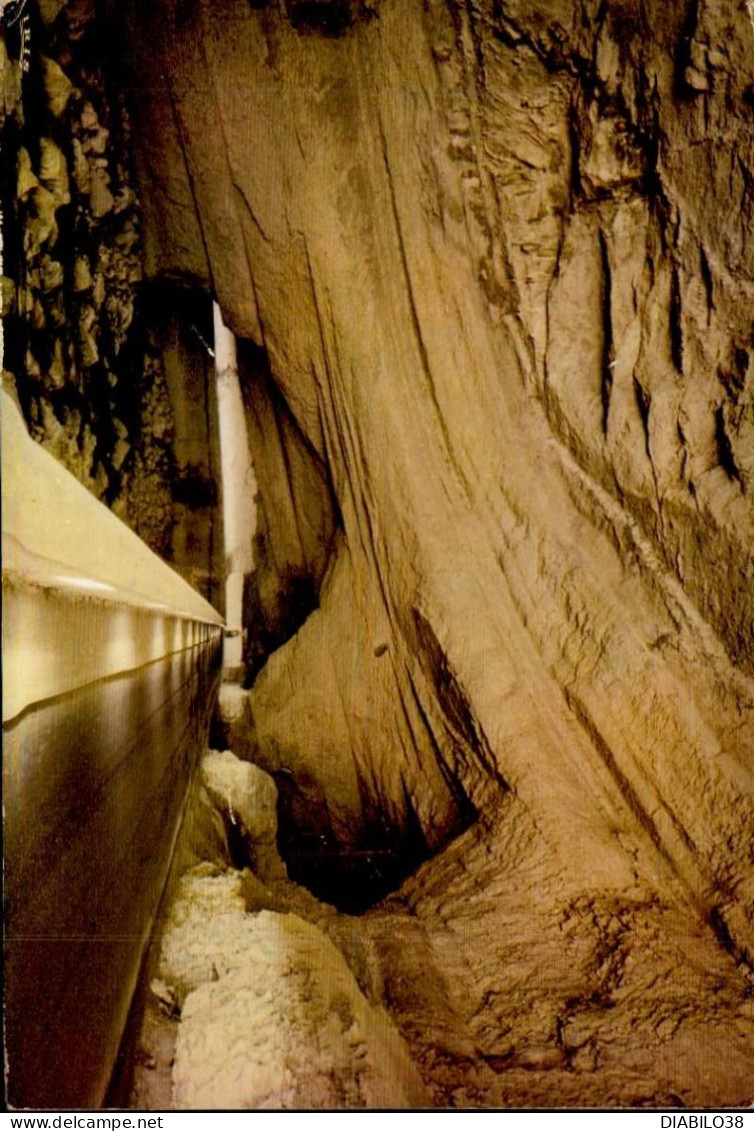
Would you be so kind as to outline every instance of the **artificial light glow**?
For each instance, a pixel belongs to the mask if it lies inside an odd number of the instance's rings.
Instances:
[[[95,591],[115,591],[115,587],[106,583],[86,578],[77,578],[65,576],[56,576],[51,579],[56,583],[63,585],[67,587]]]

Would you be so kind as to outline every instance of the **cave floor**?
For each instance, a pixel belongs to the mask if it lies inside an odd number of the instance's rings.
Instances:
[[[664,905],[650,892],[571,891],[566,878],[550,870],[544,853],[530,857],[515,832],[515,799],[507,800],[492,826],[475,826],[408,880],[399,893],[363,917],[359,924],[377,958],[383,999],[417,1062],[436,1105],[453,1107],[684,1106],[750,1105],[753,1099],[751,1068],[754,1051],[754,1002],[749,975],[723,950],[713,932],[688,908]]]
[[[663,904],[650,890],[577,891],[543,846],[514,795],[502,796],[496,812],[476,824],[410,877],[395,894],[360,916],[342,914],[289,881],[275,852],[267,853],[257,871],[235,869],[203,839],[169,912],[139,1038],[131,1105],[141,1107],[572,1107],[741,1106],[753,1103],[754,1003],[750,978],[690,907]]]

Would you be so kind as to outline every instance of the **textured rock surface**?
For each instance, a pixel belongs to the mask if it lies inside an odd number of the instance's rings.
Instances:
[[[662,896],[638,882],[622,891],[572,885],[567,869],[556,868],[519,803],[511,799],[499,808],[488,828],[476,826],[409,880],[396,898],[360,919],[360,960],[370,986],[387,1005],[420,1068],[436,1104],[443,1106],[641,1106],[750,1105],[754,1014],[748,976],[736,968],[708,928],[699,922],[688,904]]]
[[[359,918],[340,914],[289,882],[280,858],[255,859],[255,847],[274,830],[271,778],[226,752],[207,754],[179,853],[187,867],[165,911],[144,1020],[140,1028],[132,1104],[139,1107],[387,1106],[711,1106],[751,1104],[752,996],[745,970],[738,970],[688,904],[663,898],[638,881],[620,891],[576,884],[542,840],[521,803],[511,796],[408,880],[399,893]],[[224,833],[206,835],[212,821],[221,829],[245,822],[258,838],[234,857]]]
[[[140,135],[159,183],[181,200],[189,187],[206,260],[230,325],[265,346],[274,378],[309,445],[326,463],[342,526],[315,612],[261,672],[249,697],[245,749],[275,771],[292,774],[335,842],[348,847],[360,831],[386,843],[421,835],[431,849],[507,783],[581,881],[622,887],[638,870],[652,886],[679,884],[744,947],[750,892],[751,628],[751,496],[746,484],[751,274],[747,181],[751,150],[747,91],[754,65],[744,1],[719,8],[663,5],[644,16],[629,6],[383,4],[324,29],[230,2],[145,12],[131,29],[144,67],[161,70],[170,92],[152,83],[141,105]],[[164,219],[155,257],[185,246],[189,227],[178,210],[182,243]],[[704,91],[693,77],[702,57],[711,77]]]
[[[266,911],[248,915],[241,900],[227,910],[218,905],[220,891],[207,906],[197,899],[199,880],[181,895],[202,918],[181,924],[170,935],[181,958],[196,944],[214,961],[209,976],[192,986],[183,1002],[173,1072],[173,1100],[177,1107],[233,1107],[244,1108],[422,1106],[426,1097],[416,1071],[386,1014],[370,1009],[338,950],[319,929],[295,916]],[[202,934],[211,916],[211,942]],[[173,973],[168,959],[165,975]],[[232,953],[223,953],[228,942]]]
[[[317,605],[319,590],[329,559],[337,521],[337,507],[324,463],[306,440],[271,377],[265,351],[248,342],[242,342],[238,358],[250,448],[253,452],[257,484],[257,528],[253,548],[254,572],[245,595],[246,627],[245,658],[248,680],[252,680],[271,652],[288,640]]]
[[[249,344],[245,385],[268,555],[251,598],[250,626],[265,645],[246,654],[253,673],[276,644],[231,727],[233,748],[277,776],[282,830],[294,878],[328,877],[319,894],[347,906],[374,898],[434,853],[396,898],[358,920],[326,916],[365,993],[391,1010],[437,1103],[751,1103],[754,795],[754,588],[752,483],[754,250],[752,228],[754,49],[745,0],[606,0],[324,0],[316,4],[188,1],[113,10],[122,44],[143,210],[146,272],[190,278],[215,292],[227,324]],[[42,230],[52,232],[55,208],[40,194]],[[34,194],[42,166],[20,169]]]

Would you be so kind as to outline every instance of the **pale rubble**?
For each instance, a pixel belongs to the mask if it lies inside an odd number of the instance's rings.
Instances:
[[[223,894],[217,885],[212,900],[200,900],[199,879],[182,889],[175,909],[176,927],[168,926],[162,971],[166,981],[177,977],[185,988],[173,1067],[173,1102],[177,1108],[215,1107],[252,1108],[423,1106],[426,1100],[420,1078],[385,1011],[369,1006],[338,950],[319,928],[294,915],[263,911],[249,914],[227,883]],[[206,965],[187,980],[187,958],[197,948]],[[189,902],[196,915],[192,920],[180,922],[181,900]]]
[[[42,68],[44,88],[50,111],[54,117],[60,117],[66,109],[74,89],[73,85],[57,62],[53,59],[45,57],[42,61]]]
[[[227,813],[227,819],[245,840],[254,872],[262,881],[273,880],[286,874],[277,850],[277,790],[271,777],[252,763],[242,763],[229,751],[208,753],[202,765],[203,786],[216,807]]]
[[[181,875],[164,916],[156,968],[149,989],[150,999],[142,1028],[134,1100],[152,1107],[164,1099],[166,1064],[170,1067],[170,1105],[179,1108],[350,1108],[427,1106],[428,1094],[402,1040],[384,1008],[367,1000],[342,955],[320,925],[287,911],[248,908],[262,890],[250,872],[230,868],[218,857],[193,864]],[[209,751],[200,768],[198,807],[208,804],[228,821],[243,821],[255,849],[275,843],[275,786],[259,768],[240,762],[232,753]],[[269,903],[275,903],[274,887],[296,894],[282,867],[270,868],[269,859],[258,871],[274,888],[266,892]],[[327,911],[301,893],[301,907],[326,920]],[[196,830],[186,834],[196,847]]]

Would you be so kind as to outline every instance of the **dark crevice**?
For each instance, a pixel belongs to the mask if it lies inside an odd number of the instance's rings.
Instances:
[[[361,777],[358,781],[360,807],[348,829],[340,821],[335,828],[324,793],[305,770],[294,771],[285,767],[272,771],[278,790],[278,848],[291,880],[307,888],[314,896],[348,914],[359,915],[395,891],[414,870],[477,821],[478,812],[446,765],[427,716],[419,703],[412,683],[416,705],[448,789],[448,811],[443,820],[426,831],[406,781],[401,782],[401,799],[388,805]],[[404,704],[404,717],[414,744],[419,741]]]
[[[638,378],[634,374],[633,383],[636,403],[642,424],[646,454],[651,463],[649,421],[649,417],[651,405],[651,396],[644,388]]]
[[[751,967],[752,957],[746,949],[739,946],[733,938],[721,908],[716,906],[712,908],[707,916],[708,922],[718,941],[725,951],[738,962]]]
[[[244,580],[244,606],[247,640],[244,653],[245,671],[244,687],[250,687],[272,653],[291,639],[315,609],[319,608],[319,590],[315,580],[302,569],[291,566],[276,569],[278,587],[274,603],[262,601],[255,573]],[[271,565],[267,537],[262,531],[254,537],[254,558],[256,570],[263,570]]]
[[[602,434],[607,437],[610,407],[613,383],[613,365],[615,360],[611,311],[611,290],[612,286],[611,273],[607,243],[604,233],[599,230],[599,243],[602,274],[602,333],[601,397],[602,407]]]
[[[250,687],[272,653],[291,639],[319,604],[320,588],[329,563],[335,536],[342,522],[330,472],[296,420],[271,373],[266,350],[245,339],[237,342],[241,389],[249,425],[251,452],[257,478],[257,528],[253,544],[254,569],[244,583],[245,669],[244,687]],[[281,464],[285,482],[285,509],[281,512],[281,483],[277,466]],[[306,531],[316,520],[320,523],[316,539]],[[292,542],[298,545],[298,554],[292,559],[290,548]],[[278,481],[275,488],[270,480],[273,473]],[[294,458],[301,473],[297,475],[293,463]]]
[[[707,321],[708,325],[715,306],[714,299],[714,286],[713,279],[709,263],[704,247],[700,243],[699,248],[700,271],[705,291],[707,314]]]
[[[477,810],[464,789],[457,768],[448,766],[434,732],[433,728],[419,697],[415,684],[409,673],[407,673],[413,699],[433,749],[435,757],[455,806],[457,813],[458,828],[453,835],[458,835],[476,821],[478,814]]]
[[[253,839],[240,816],[233,810],[228,801],[211,794],[211,798],[216,811],[221,815],[222,819],[230,864],[234,869],[241,870],[248,868],[256,872],[257,862]]]
[[[670,338],[671,357],[674,365],[679,374],[683,374],[683,357],[684,351],[682,313],[682,305],[679,273],[677,265],[673,262],[671,272],[670,303],[669,318],[668,322]]]
[[[447,810],[439,826],[436,822],[427,833],[405,780],[402,784],[402,802],[388,804],[362,779],[358,780],[359,808],[349,827],[333,822],[327,800],[316,780],[304,769],[281,766],[270,771],[277,785],[278,848],[291,880],[307,888],[317,898],[348,914],[359,915],[392,893],[416,868],[477,821],[477,809],[462,787],[458,767],[450,766],[409,674],[408,682],[419,719],[409,717],[410,705],[403,704],[404,719],[412,742],[418,746],[428,740],[448,792],[443,801]],[[433,663],[434,683],[455,757],[467,763],[473,773],[491,773],[503,790],[509,788],[494,770],[491,752],[472,715],[464,696],[438,645]],[[414,729],[419,722],[426,733],[423,737]],[[228,735],[224,732],[217,737],[224,743]]]
[[[733,404],[737,405],[745,386],[749,362],[749,353],[745,348],[735,347],[732,353],[731,364],[727,367],[718,369],[718,378],[725,391],[728,398]]]
[[[719,464],[725,472],[729,479],[733,480],[742,485],[741,473],[737,465],[729,437],[726,430],[724,406],[720,405],[715,412],[715,437]]]
[[[419,820],[409,800],[399,819],[391,817],[384,809],[363,797],[360,828],[351,832],[347,843],[334,831],[326,801],[315,797],[298,782],[291,771],[283,769],[272,773],[278,789],[278,848],[291,880],[304,886],[317,898],[348,914],[361,914],[396,889],[406,877],[431,855]]]
[[[346,33],[359,23],[374,18],[377,14],[372,5],[363,0],[286,0],[285,11],[290,22],[299,32],[322,35],[329,38],[337,38]]]
[[[430,624],[417,608],[413,608],[413,625],[416,638],[416,653],[426,666],[426,673],[435,692],[450,733],[458,750],[464,752],[470,763],[470,768],[477,771],[484,780],[493,779],[505,792],[509,787],[497,769],[495,757],[487,739],[473,714],[467,697],[464,693],[451,667],[447,657]]]
[[[574,200],[583,195],[583,188],[581,180],[580,163],[580,158],[582,139],[578,118],[578,110],[573,101],[569,105],[567,117],[567,125],[571,158],[570,173],[570,198],[569,205],[572,210]]]
[[[567,687],[564,691],[567,706],[579,723],[596,751],[610,772],[620,791],[623,800],[660,855],[673,867],[671,860],[654,822],[645,809],[628,778],[618,766],[613,753],[581,699]]]

